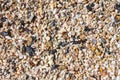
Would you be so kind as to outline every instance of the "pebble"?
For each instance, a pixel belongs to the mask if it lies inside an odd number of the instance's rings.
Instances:
[[[58,51],[55,49],[54,49],[50,51],[50,54],[54,54]]]
[[[120,4],[119,3],[115,5],[115,9],[117,9],[119,13],[120,11]]]
[[[5,31],[4,31],[0,33],[2,34],[0,35],[4,36],[8,36],[8,33]]]
[[[94,7],[96,5],[93,3],[92,2],[91,7]]]
[[[50,26],[52,26],[52,27],[56,25],[56,21],[54,19],[52,22],[51,20]]]
[[[35,55],[35,51],[34,48],[31,47],[31,46],[27,46],[26,45],[25,50],[29,55],[30,56],[34,56]]]
[[[0,3],[1,4],[0,9],[0,67],[1,65],[0,74],[0,80],[9,80],[7,79],[14,80],[16,79],[21,80],[54,80],[58,79],[65,80],[99,80],[103,79],[114,80],[119,80],[120,72],[119,66],[120,56],[119,51],[120,53],[120,35],[119,37],[120,31],[120,5],[119,0],[15,0],[2,0]]]
[[[10,31],[12,30],[8,30],[6,33],[6,31],[2,31],[1,34],[1,35],[5,37],[6,36],[11,36],[11,32]]]
[[[86,6],[86,7],[88,11],[92,11],[92,7],[89,5]]]
[[[30,16],[27,17],[29,17],[28,20],[29,22],[33,21],[33,20],[35,16],[32,12]]]
[[[65,46],[69,43],[64,42],[60,42],[58,46],[66,47]]]
[[[3,23],[1,21],[0,23],[0,28],[2,28],[3,27]]]
[[[52,70],[56,69],[60,66],[56,64],[52,66],[51,70]]]
[[[73,44],[80,44],[82,42],[80,41],[73,41]]]
[[[7,18],[6,17],[2,17],[1,20],[3,22],[5,22]]]

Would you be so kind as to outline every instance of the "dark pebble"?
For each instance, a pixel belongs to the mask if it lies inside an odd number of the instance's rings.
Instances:
[[[52,66],[51,70],[52,70],[56,69],[60,66],[56,64]]]
[[[0,5],[0,10],[2,13],[2,7]]]
[[[22,32],[26,31],[26,28],[22,27],[19,27],[20,32]]]
[[[20,22],[23,27],[25,24],[25,23],[22,19]]]
[[[5,22],[7,18],[6,17],[2,17],[1,20],[3,22]]]
[[[56,57],[54,53],[53,56],[53,61],[55,64]]]
[[[56,21],[54,20],[50,23],[50,27],[51,25],[52,27],[56,25]]]
[[[32,80],[36,80],[37,79],[33,76],[32,75]]]
[[[69,53],[70,49],[69,51],[69,47],[68,46],[65,52],[65,54]]]
[[[54,49],[50,51],[50,54],[54,54],[58,51],[55,49]]]
[[[25,53],[26,51],[26,47],[24,45],[22,48],[22,53]]]
[[[37,18],[38,17],[34,15],[33,19],[32,20],[33,23]]]
[[[32,41],[33,43],[37,41],[36,37],[34,36],[32,36]]]
[[[8,22],[8,26],[11,26],[13,23]]]
[[[106,44],[107,43],[105,38],[101,38],[101,42],[104,44]]]
[[[26,80],[29,80],[29,75],[26,74]]]
[[[82,43],[86,43],[87,39],[83,39],[85,40],[81,40]]]
[[[58,46],[66,47],[65,46],[69,43],[64,42],[60,42]]]
[[[76,2],[72,4],[70,5],[74,7],[77,5],[77,2]]]
[[[25,47],[26,52],[30,55],[28,56],[34,56],[35,52],[34,48],[30,47],[32,46],[29,46]]]
[[[114,21],[112,24],[113,27],[116,27],[116,25]]]
[[[12,30],[10,29],[8,29],[7,33],[9,34],[7,35],[11,37],[12,36],[11,33]]]
[[[119,10],[117,11],[120,12],[120,4],[116,4],[115,7],[115,9]]]
[[[89,32],[91,29],[87,27],[85,27],[84,30],[85,32]]]
[[[3,23],[1,22],[0,24],[0,28],[2,28],[3,27]]]
[[[63,5],[63,2],[61,1],[59,1],[59,4]]]
[[[93,3],[92,2],[91,7],[94,7],[96,5]]]
[[[73,44],[80,44],[81,42],[81,40],[77,41],[73,41]]]
[[[105,50],[106,53],[110,55],[112,52],[109,51],[109,47],[106,47]]]
[[[54,27],[56,28],[54,29],[58,31],[60,29],[58,27]]]
[[[73,41],[75,41],[76,37],[75,35],[70,36],[72,37]]]
[[[89,5],[86,6],[86,7],[88,11],[92,11],[92,7]]]
[[[2,34],[1,35],[5,37],[6,36],[8,36],[8,32],[4,31],[0,33]]]
[[[85,48],[86,47],[82,46],[81,45],[80,50],[85,49]]]
[[[77,12],[77,14],[80,14],[80,12]]]

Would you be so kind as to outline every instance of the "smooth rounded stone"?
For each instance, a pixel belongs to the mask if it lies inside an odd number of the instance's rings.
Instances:
[[[92,7],[89,5],[86,6],[86,7],[88,11],[92,11]]]
[[[97,40],[96,39],[92,39],[92,43],[95,44],[97,43]]]
[[[59,79],[59,78],[68,80],[73,79],[81,79],[79,80],[88,79],[98,79],[102,78],[111,80],[117,78],[119,75],[119,63],[118,65],[119,59],[119,24],[120,20],[119,11],[119,0],[104,1],[96,0],[89,1],[91,0],[80,0],[72,1],[74,0],[61,1],[63,0],[55,1],[45,0],[41,1],[37,0],[36,1],[32,0],[18,0],[16,1],[6,0],[1,3],[0,1],[2,13],[0,11],[0,33],[2,33],[0,40],[0,45],[1,51],[0,49],[1,66],[5,68],[0,69],[4,75],[0,78],[7,80],[7,76],[10,75],[9,79],[17,79],[21,80],[22,78],[26,79],[26,77],[31,80],[38,79],[46,80],[53,79]],[[14,61],[9,62],[9,58],[14,58]],[[10,34],[12,35],[9,35],[8,29],[11,29]],[[8,35],[11,39],[7,39]],[[15,72],[14,67],[17,67]],[[116,64],[111,63],[115,61]],[[22,51],[23,46],[24,46],[24,50]],[[114,76],[111,79],[110,76]],[[36,39],[32,37],[33,35]]]
[[[9,36],[5,36],[6,39],[13,39]]]
[[[2,28],[3,27],[3,23],[1,21],[0,23],[0,28]]]
[[[50,39],[49,35],[48,37],[47,35],[46,40],[49,41]]]
[[[25,51],[30,55],[28,56],[33,56],[35,53],[34,47],[33,49],[31,46],[27,46],[26,48],[25,46]]]
[[[80,3],[84,0],[78,0],[78,3]]]
[[[54,27],[56,25],[56,21],[54,20],[52,20],[50,24],[51,27]]]
[[[53,12],[53,14],[56,14],[58,11],[58,9],[54,9]]]

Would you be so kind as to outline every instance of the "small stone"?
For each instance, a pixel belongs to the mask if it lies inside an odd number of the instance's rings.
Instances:
[[[30,55],[28,56],[33,56],[35,53],[34,47],[33,49],[31,46],[27,46],[26,48],[25,46],[25,51]]]
[[[100,73],[104,72],[103,71],[102,67],[99,68]]]
[[[0,28],[2,28],[3,27],[3,23],[1,21],[0,23]]]
[[[80,41],[83,43],[86,43],[87,39],[84,39]]]
[[[96,56],[100,56],[102,53],[103,52],[97,51],[96,54]]]
[[[95,52],[96,48],[95,46],[92,46],[91,50],[93,51],[91,52]]]
[[[85,26],[84,31],[89,32],[91,29],[87,27],[86,28]]]
[[[25,23],[24,20],[22,20],[20,21],[21,25],[23,25],[24,27]]]
[[[53,27],[56,25],[56,21],[54,19],[52,22],[51,20],[50,26]]]
[[[35,16],[32,12],[28,19],[29,22],[33,21],[33,20]]]
[[[69,43],[64,42],[60,42],[58,46],[66,47],[65,46]]]
[[[33,68],[35,65],[35,63],[33,61],[29,61],[29,63]]]
[[[29,46],[32,44],[32,37],[31,36],[27,37],[27,38],[26,42],[27,41],[26,45]]]
[[[85,39],[86,35],[82,34],[81,36],[80,34],[80,39],[83,39],[81,40]]]
[[[88,11],[92,11],[92,7],[89,5],[86,6],[86,7]]]
[[[120,20],[120,15],[116,15],[115,18],[115,22],[119,22]]]
[[[120,4],[116,4],[115,7],[115,9],[119,10],[117,11],[120,12]]]
[[[51,70],[52,70],[56,69],[60,66],[56,64],[52,66]]]
[[[11,37],[9,36],[5,36],[6,39],[11,39]]]
[[[58,69],[59,68],[61,70],[67,69],[67,67],[63,65],[59,65]]]
[[[36,42],[37,41],[36,36],[31,36],[32,40],[32,42]]]
[[[105,38],[101,38],[101,42],[104,44],[106,44],[107,43]]]
[[[43,8],[42,4],[39,4],[39,12],[41,16],[43,12]]]
[[[97,40],[96,39],[92,39],[92,43],[95,44],[97,43]]]
[[[2,17],[1,20],[3,22],[5,22],[7,18],[6,17]]]
[[[96,5],[93,3],[92,2],[91,7],[94,7]]]
[[[78,55],[79,53],[79,49],[77,48],[76,47],[75,51]]]
[[[0,33],[2,34],[0,35],[4,36],[8,36],[8,33],[5,31],[4,31]]]
[[[47,40],[46,45],[47,50],[48,48],[52,48],[53,45],[51,41],[48,41]]]
[[[73,44],[80,44],[81,43],[81,39],[80,41],[73,41]]]
[[[54,54],[58,51],[55,49],[54,49],[50,51],[50,54]]]

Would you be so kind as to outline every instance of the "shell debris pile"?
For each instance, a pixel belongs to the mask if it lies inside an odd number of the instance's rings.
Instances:
[[[0,80],[120,80],[120,0],[0,0]]]

